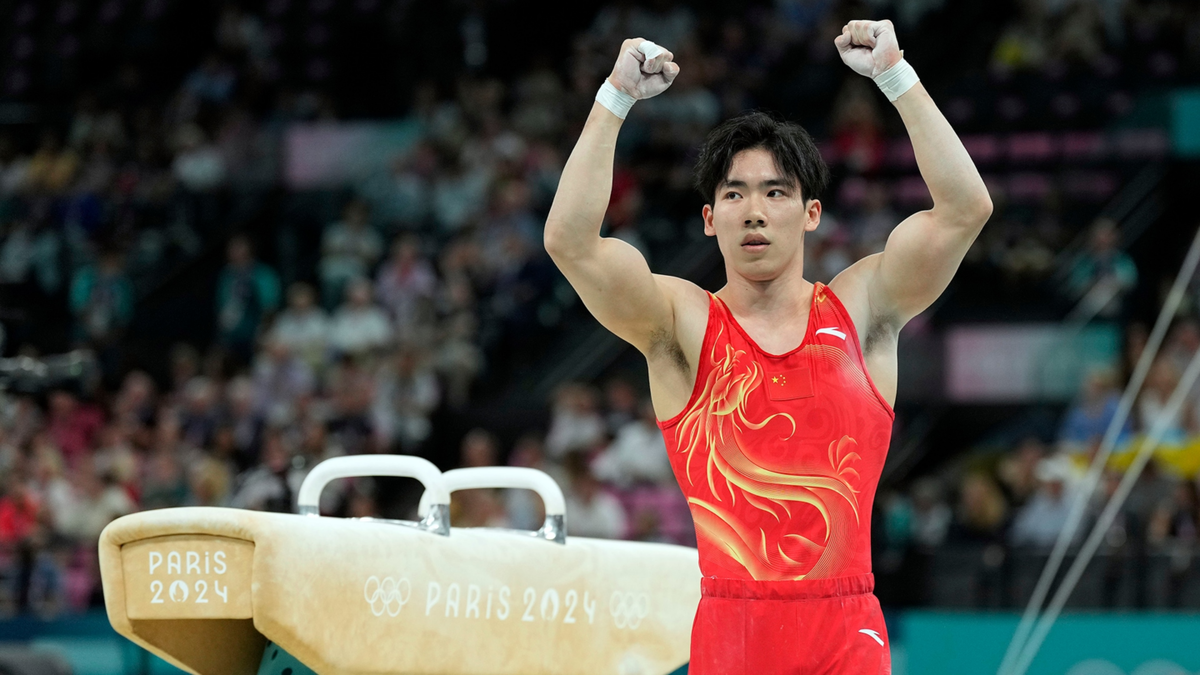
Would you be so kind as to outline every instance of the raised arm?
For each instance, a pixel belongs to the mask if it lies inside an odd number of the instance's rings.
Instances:
[[[652,274],[645,259],[634,247],[618,239],[601,237],[599,233],[611,193],[615,145],[623,119],[599,102],[594,103],[582,133],[566,164],[545,226],[544,241],[547,251],[592,313],[604,326],[646,354],[661,330],[670,335],[673,323],[670,283]],[[636,99],[648,98],[664,91],[680,70],[667,50],[649,59],[638,47],[645,41],[639,38],[625,41],[608,82],[620,92]]]
[[[930,306],[944,292],[968,250],[990,216],[993,207],[985,185],[962,143],[919,81],[893,101],[909,133],[919,170],[933,199],[933,207],[904,219],[892,232],[883,251],[855,264],[865,266],[866,284],[872,314],[900,326]],[[887,79],[896,80],[902,70],[891,70],[903,59],[891,22],[852,21],[834,41],[845,63],[860,74],[878,79],[883,89]]]

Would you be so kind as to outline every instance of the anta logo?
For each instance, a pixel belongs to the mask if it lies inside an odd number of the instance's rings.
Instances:
[[[874,640],[881,646],[885,645],[883,641],[878,632],[872,629],[860,629],[858,632],[872,638]]]
[[[823,334],[827,334],[832,335],[844,340],[846,339],[846,334],[837,328],[835,327],[824,327],[826,328],[821,328],[814,332],[818,335]]]

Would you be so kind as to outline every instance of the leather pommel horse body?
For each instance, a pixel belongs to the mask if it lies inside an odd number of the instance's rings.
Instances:
[[[509,675],[562,674],[667,675],[687,662],[691,624],[700,595],[697,551],[681,546],[566,537],[561,490],[547,475],[529,469],[489,468],[441,472],[420,458],[378,455],[338,458],[316,466],[299,492],[301,516],[218,508],[180,508],[138,513],[115,520],[101,535],[100,560],[108,617],[118,632],[176,666],[199,675],[255,675],[269,640],[322,675]],[[315,515],[321,489],[332,479],[360,475],[398,475],[418,478],[426,488],[419,522],[322,518]],[[546,505],[547,523],[536,533],[486,528],[449,528],[449,492],[476,487],[521,487],[538,490]]]

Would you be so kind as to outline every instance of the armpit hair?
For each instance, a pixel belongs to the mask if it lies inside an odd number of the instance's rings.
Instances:
[[[684,353],[673,333],[664,329],[657,329],[651,333],[649,353],[651,357],[662,357],[667,359],[681,370],[687,372],[689,366]]]
[[[899,319],[893,315],[873,312],[867,331],[862,343],[862,350],[864,355],[872,352],[875,348],[895,341],[900,327]]]

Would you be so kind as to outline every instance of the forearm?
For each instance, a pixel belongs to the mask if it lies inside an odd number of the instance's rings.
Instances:
[[[906,126],[913,147],[919,170],[933,198],[935,212],[950,214],[955,222],[983,224],[991,210],[991,204],[986,187],[974,164],[957,135],[920,82],[893,102]]]
[[[599,239],[599,233],[611,194],[616,140],[623,120],[598,103],[594,103],[581,135],[564,168],[545,226],[545,245],[552,255],[570,255],[586,250]]]

